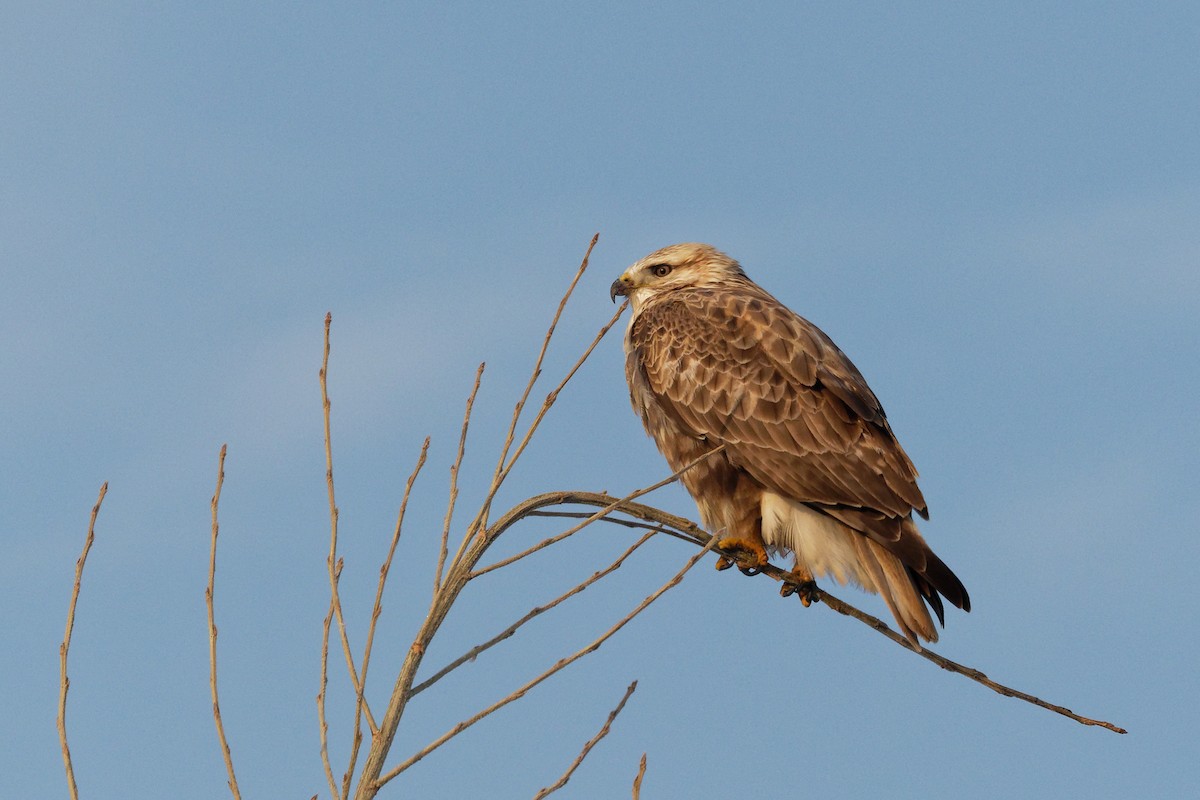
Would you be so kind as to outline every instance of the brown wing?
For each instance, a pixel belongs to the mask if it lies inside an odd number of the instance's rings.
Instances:
[[[810,505],[879,542],[959,606],[968,601],[959,581],[925,544],[909,520],[912,509],[927,517],[926,503],[916,483],[917,472],[892,433],[882,407],[858,370],[824,333],[750,282],[731,286],[676,291],[644,307],[630,330],[629,344],[642,368],[646,385],[660,405],[683,429],[725,446],[729,460],[776,493]]]

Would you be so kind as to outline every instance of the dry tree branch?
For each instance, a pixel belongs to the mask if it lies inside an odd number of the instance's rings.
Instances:
[[[532,800],[541,800],[566,785],[575,770],[579,767],[595,745],[608,734],[612,724],[623,709],[628,700],[637,687],[637,682],[635,679],[629,686],[621,700],[609,715],[603,726],[597,734],[585,744],[582,750],[563,775],[553,784],[538,791]]]
[[[325,317],[323,360],[319,375],[319,380],[322,396],[328,501],[330,512],[330,547],[327,563],[332,603],[348,672],[357,695],[362,696],[363,688],[354,664],[341,604],[338,584],[341,567],[337,554],[339,510],[336,505],[333,472],[331,436],[331,404],[327,389],[327,377],[330,346],[331,312]],[[364,711],[372,728],[376,727],[369,706],[364,702]]]
[[[640,800],[641,788],[642,782],[646,771],[647,761],[647,754],[643,753],[640,759],[639,765],[639,769],[636,775],[633,783],[632,796],[633,800]]]
[[[491,505],[512,462],[508,459],[519,418],[533,386],[540,374],[543,360],[563,309],[587,266],[588,259],[598,239],[598,235],[592,238],[579,269],[563,297],[549,327],[530,379],[521,398],[515,408],[491,484],[475,517],[466,527],[454,557],[450,559],[429,611],[422,622],[396,677],[391,694],[361,771],[356,798],[368,800],[376,795],[381,784],[379,778],[410,696],[409,692],[430,641],[440,627],[468,580],[470,572],[496,537],[515,521],[507,516],[495,525],[487,526],[487,519]],[[606,331],[607,327],[597,337],[597,342]],[[552,404],[554,398],[548,398],[547,403]]]
[[[217,668],[217,657],[216,653],[218,632],[215,622],[214,597],[217,543],[219,530],[218,517],[219,500],[224,479],[224,463],[227,451],[227,445],[223,444],[219,453],[218,473],[215,490],[211,500],[211,540],[208,582],[205,593],[209,639],[210,686],[214,720],[219,742],[229,778],[227,784],[235,800],[240,800],[241,795],[236,778],[230,750],[223,726],[218,697]]]
[[[600,329],[590,344],[556,387],[547,396],[521,442],[506,466],[501,476],[501,482],[505,479],[527,446],[546,415],[557,399],[558,395],[561,391],[591,354],[599,343],[615,324],[628,306],[627,299],[621,305],[606,324]]]
[[[367,635],[363,658],[361,663],[362,671],[360,686],[364,689],[357,693],[356,700],[354,731],[351,754],[347,768],[343,776],[342,797],[347,799],[362,740],[361,728],[362,712],[365,706],[364,692],[377,623],[382,611],[382,596],[391,565],[400,539],[403,523],[411,493],[416,480],[426,461],[430,438],[426,437],[423,443],[415,467],[406,482],[393,535],[387,555],[380,569],[378,585]],[[379,732],[373,720],[369,720],[372,737]]]
[[[618,508],[623,504],[654,491],[675,481],[686,472],[704,460],[723,451],[726,445],[721,445],[694,459],[669,476],[654,484],[635,491],[620,499],[614,498],[612,503],[601,510],[589,516],[577,525],[512,556],[470,573],[468,579],[473,579],[506,566],[560,541],[574,534]],[[532,514],[540,506],[532,501],[547,497],[540,495],[535,498],[531,498],[516,506],[510,513],[516,512],[523,515]]]
[[[90,550],[94,541],[94,529],[100,508],[107,491],[107,482],[103,482],[97,500],[92,509],[84,545],[80,556],[76,561],[74,582],[66,620],[64,638],[60,646],[60,687],[57,720],[57,725],[70,799],[78,800],[78,791],[73,769],[73,764],[68,744],[66,728],[66,707],[69,682],[67,671],[67,661],[73,631],[75,611],[81,587],[82,573]]]
[[[382,786],[424,758],[430,753],[490,714],[523,697],[532,689],[566,667],[600,648],[603,644],[666,592],[680,583],[689,570],[716,545],[716,539],[712,538],[703,548],[691,557],[677,573],[630,612],[589,644],[569,656],[563,658],[542,673],[497,702],[462,721],[377,780],[376,787]]]
[[[1119,734],[1127,733],[1126,729],[1109,722],[1081,716],[1062,706],[1050,703],[1035,696],[1012,688],[994,681],[978,670],[955,662],[928,649],[914,646],[904,637],[892,630],[881,620],[860,610],[818,587],[812,597],[823,602],[835,611],[858,620],[900,645],[951,672],[962,675],[1005,696],[1015,698],[1062,715],[1084,725],[1101,727]],[[654,523],[671,527],[695,544],[711,547],[714,539],[693,522],[646,505],[625,501],[614,502],[614,498],[604,493],[578,492],[555,492],[528,499],[525,503],[539,507],[558,504],[580,504],[610,508],[615,507],[623,513]],[[792,580],[789,572],[769,564],[761,569],[761,574],[783,583]],[[724,553],[730,557],[735,557],[735,553]]]
[[[465,452],[465,448],[469,424],[475,399],[479,389],[483,372],[486,364],[482,362],[477,369],[474,384],[467,401],[455,460],[450,469],[450,481],[449,498],[443,527],[434,583],[434,595],[438,592],[442,580],[444,567],[448,551],[449,534],[452,518],[458,495],[457,478]]]
[[[643,545],[654,535],[654,530],[643,536],[620,555],[616,560],[603,570],[598,571],[549,603],[535,607],[503,631],[486,641],[472,648],[427,679],[412,688],[409,694],[410,698],[428,688],[454,670],[466,663],[474,661],[477,656],[499,643],[513,636],[519,628],[536,617],[556,607],[566,600],[578,594],[621,567],[631,554]]]
[[[1081,716],[1064,707],[996,682],[977,669],[960,664],[923,647],[916,647],[904,637],[894,631],[883,621],[818,588],[814,597],[829,606],[832,610],[860,621],[897,643],[948,671],[962,675],[1004,696],[1015,698],[1059,714],[1086,726],[1101,727],[1119,734],[1126,734],[1127,730],[1110,722]]]
[[[331,798],[338,797],[337,785],[333,773],[328,751],[328,727],[325,702],[328,679],[328,648],[332,622],[334,614],[334,604],[331,599],[329,610],[323,621],[323,630],[320,677],[320,687],[317,697],[317,703],[320,749],[322,763],[331,792]]]
[[[600,236],[597,232],[592,238],[579,267],[562,298],[552,318],[525,389],[514,410],[489,489],[478,513],[467,529],[464,542],[477,532],[485,529],[491,505],[519,452],[509,461],[508,455],[515,437],[517,424],[533,387],[540,376],[543,362],[551,340],[565,307],[588,266],[590,256]],[[519,449],[523,449],[545,413],[539,415],[524,438]],[[598,334],[597,341],[607,332],[609,325]],[[545,406],[553,405],[553,400],[548,397]]]

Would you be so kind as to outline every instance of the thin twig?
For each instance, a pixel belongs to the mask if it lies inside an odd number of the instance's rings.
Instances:
[[[961,675],[985,686],[1002,695],[1024,701],[1067,717],[1083,725],[1101,727],[1119,734],[1126,734],[1127,730],[1110,722],[1090,718],[1079,715],[1066,708],[996,682],[977,669],[963,665],[942,656],[925,647],[916,647],[905,637],[895,632],[881,620],[818,588],[815,597],[833,610],[862,622],[898,644],[949,671]]]
[[[78,800],[78,791],[73,769],[72,759],[68,744],[66,726],[66,707],[69,682],[67,671],[67,661],[73,630],[76,606],[80,592],[82,576],[87,557],[94,541],[94,528],[99,511],[107,491],[107,482],[103,482],[97,500],[92,509],[84,545],[80,556],[76,561],[74,582],[66,620],[64,638],[60,646],[60,686],[57,719],[57,725],[70,799]]]
[[[475,568],[488,548],[505,530],[519,519],[510,512],[494,524],[488,524],[488,516],[503,479],[504,468],[512,465],[508,457],[522,409],[540,373],[545,353],[563,309],[584,271],[598,237],[594,235],[581,264],[552,321],[525,392],[515,408],[490,486],[474,518],[466,527],[458,550],[445,567],[442,583],[434,598],[429,612],[421,623],[397,674],[386,708],[380,720],[379,733],[374,737],[360,775],[356,796],[357,800],[373,800],[381,784],[379,779],[409,699],[409,692],[429,645],[468,581],[469,572]]]
[[[628,700],[637,687],[637,682],[635,679],[629,686],[621,700],[609,715],[599,732],[585,744],[580,753],[559,779],[551,786],[543,788],[534,796],[533,800],[542,800],[567,784],[574,771],[579,767],[595,745],[608,734],[612,724],[623,709]]]
[[[329,785],[332,799],[338,797],[338,791],[331,764],[328,751],[328,726],[326,712],[326,698],[328,678],[328,649],[332,622],[334,615],[334,604],[331,599],[329,610],[323,621],[323,632],[321,658],[320,683],[320,688],[316,699],[317,703],[320,749],[321,760]]]
[[[435,596],[440,588],[442,580],[444,567],[448,551],[449,532],[458,494],[457,478],[464,455],[469,424],[475,399],[480,387],[481,379],[486,363],[481,363],[477,369],[474,384],[466,403],[456,457],[450,469],[450,481],[449,498],[445,515],[438,560],[435,573],[434,590]]]
[[[333,473],[331,435],[331,404],[327,389],[327,379],[330,344],[331,313],[327,313],[325,320],[323,360],[319,375],[323,409],[327,489],[330,514],[330,547],[327,563],[331,596],[347,668],[355,693],[362,696],[363,688],[354,664],[341,603],[338,582],[340,560],[337,556],[339,510],[336,504]],[[369,707],[364,710],[370,720],[371,716]]]
[[[362,674],[361,685],[364,691],[371,657],[375,632],[382,609],[382,595],[401,533],[408,502],[415,482],[426,461],[430,438],[426,437],[423,443],[415,467],[406,482],[393,535],[387,555],[380,569],[380,574],[362,661]],[[347,798],[362,740],[361,729],[362,710],[366,707],[364,693],[360,692],[356,698],[354,734],[351,754],[347,769],[343,776],[342,798]],[[373,736],[379,732],[373,718],[368,716],[368,723]]]
[[[643,753],[640,759],[639,768],[633,784],[632,797],[633,800],[640,800],[641,788],[642,782],[646,771],[647,763],[647,754]]]
[[[599,649],[602,645],[667,591],[680,583],[688,571],[717,544],[714,537],[698,552],[692,556],[676,574],[629,613],[589,644],[569,656],[562,658],[548,669],[507,696],[458,724],[377,780],[376,786],[382,786],[421,760],[436,749],[481,720],[503,707],[525,696],[529,691],[555,674],[581,658]]]
[[[1065,716],[1083,725],[1101,727],[1119,734],[1127,733],[1126,729],[1109,722],[1079,715],[1062,706],[1050,703],[1032,695],[994,681],[978,670],[955,662],[923,647],[917,648],[904,637],[892,630],[881,620],[858,609],[821,589],[817,588],[813,597],[824,602],[833,610],[856,619],[909,650],[931,661],[946,670],[966,677],[1002,695],[1018,699]],[[711,546],[713,538],[693,522],[646,505],[622,500],[615,503],[611,496],[603,493],[579,492],[554,492],[527,499],[523,504],[538,509],[561,503],[585,504],[609,509],[614,508],[628,515],[673,528],[681,534],[680,538],[689,539],[697,545]],[[777,581],[786,582],[793,579],[791,573],[767,563],[759,573]],[[728,557],[735,558],[737,553],[725,553]]]
[[[532,609],[506,629],[490,639],[472,648],[423,682],[413,687],[409,694],[410,698],[428,688],[454,670],[468,662],[473,662],[479,655],[493,646],[513,636],[519,628],[536,617],[556,607],[566,600],[582,592],[590,586],[618,569],[630,555],[654,535],[653,531],[644,535],[624,552],[606,568],[595,573],[585,580],[550,602]]]
[[[219,453],[218,473],[215,491],[211,501],[211,540],[208,582],[205,593],[209,639],[210,688],[212,699],[212,709],[219,742],[229,778],[227,784],[235,800],[240,800],[241,795],[236,778],[230,749],[224,729],[219,704],[217,674],[217,644],[218,630],[215,623],[214,598],[217,544],[219,528],[218,511],[220,496],[224,478],[223,468],[228,445],[223,444]]]
[[[546,398],[522,440],[506,466],[501,476],[502,483],[528,445],[543,419],[557,399],[558,395],[589,357],[595,348],[616,323],[628,306],[629,301],[625,300],[610,319],[598,332],[592,341],[558,385],[548,394]]]
[[[527,384],[521,397],[515,407],[487,494],[476,517],[468,527],[466,538],[486,529],[490,507],[511,465],[508,454],[515,438],[515,432],[519,419],[533,387],[540,376],[543,362],[551,340],[567,303],[579,281],[588,267],[590,256],[600,236],[596,233],[592,238],[579,267],[558,305],[546,333]]]
[[[726,445],[721,445],[694,459],[668,477],[647,487],[637,490],[622,498],[613,498],[612,502],[601,510],[589,516],[580,523],[557,535],[550,537],[527,549],[510,557],[503,559],[471,573],[469,577],[473,579],[508,565],[561,541],[579,531],[630,501],[650,493],[677,480],[686,472],[706,459],[723,451]],[[531,507],[530,514],[535,509]]]

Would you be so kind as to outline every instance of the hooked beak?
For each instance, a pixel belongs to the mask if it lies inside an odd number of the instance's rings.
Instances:
[[[616,296],[627,296],[629,287],[628,279],[623,275],[611,284],[610,289],[610,299],[615,303]]]

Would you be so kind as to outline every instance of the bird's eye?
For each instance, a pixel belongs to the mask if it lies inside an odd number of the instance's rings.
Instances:
[[[657,264],[651,267],[651,271],[654,276],[661,278],[666,276],[671,273],[672,267],[668,264]]]

